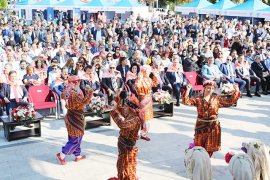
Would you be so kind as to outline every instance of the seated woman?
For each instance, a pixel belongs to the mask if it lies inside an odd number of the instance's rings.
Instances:
[[[76,69],[75,70],[74,75],[79,76],[77,77],[82,78],[82,76],[83,76],[85,72],[84,71],[84,62],[80,61],[78,61],[76,65]]]
[[[115,96],[117,91],[122,91],[123,87],[124,87],[124,83],[122,79],[121,74],[119,71],[116,71],[116,65],[113,63],[112,62],[109,66],[109,70],[103,74],[102,81],[102,87],[107,91],[108,97],[108,102],[110,105]]]
[[[32,86],[36,85],[40,85],[41,83],[40,79],[38,75],[34,73],[34,67],[32,66],[27,66],[26,70],[26,74],[23,77],[23,83],[24,83],[27,90]]]
[[[47,77],[47,67],[44,61],[40,58],[38,58],[35,62],[34,70],[36,74],[40,77],[41,82],[44,83],[44,82]]]
[[[54,80],[50,86],[50,89],[57,93],[60,99],[62,111],[63,111],[63,115],[65,116],[67,112],[66,106],[65,108],[66,103],[64,99],[63,97],[62,99],[62,94],[64,90],[67,85],[68,81],[68,68],[64,67],[61,69],[61,73],[60,77],[56,77],[56,79]]]
[[[135,81],[137,77],[139,72],[140,72],[140,67],[137,63],[133,63],[130,68],[130,71],[127,72],[126,79],[126,83],[129,88],[131,92],[131,93],[135,94],[137,97],[137,93],[134,87]]]
[[[66,63],[64,67],[67,67],[68,69],[68,73],[69,75],[74,74],[75,68],[76,66],[73,59],[71,58],[69,58]]]
[[[156,78],[157,76],[158,82],[159,80],[159,85],[155,87],[152,87],[152,91],[155,92],[156,92],[161,89],[165,91],[167,91],[171,94],[172,93],[172,89],[169,79],[167,78],[165,70],[163,66],[159,65],[158,65],[157,61],[153,61],[155,62],[151,63],[152,70],[152,74],[153,73]]]
[[[86,66],[84,70],[85,70],[85,74],[83,75],[80,83],[80,87],[84,94],[85,96],[85,89],[86,85],[88,85],[92,88],[94,92],[93,95],[96,96],[103,97],[104,95],[100,92],[101,88],[101,86],[98,78],[96,74],[92,68],[92,66],[88,65],[90,66]]]

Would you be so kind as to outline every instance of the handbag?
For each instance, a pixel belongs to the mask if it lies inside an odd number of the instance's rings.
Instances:
[[[262,73],[262,77],[268,77],[269,76],[269,72],[267,71],[263,72]]]

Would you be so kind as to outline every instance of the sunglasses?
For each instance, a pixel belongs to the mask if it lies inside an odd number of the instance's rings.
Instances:
[[[53,68],[53,70],[57,70],[57,68]]]
[[[228,61],[232,61],[232,59],[227,59]]]
[[[111,57],[113,56],[109,56],[107,57]]]
[[[110,67],[110,69],[115,69],[115,67]]]

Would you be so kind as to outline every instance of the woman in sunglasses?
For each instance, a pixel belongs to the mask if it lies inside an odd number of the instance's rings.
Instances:
[[[85,74],[84,69],[84,62],[82,61],[78,61],[76,65],[76,69],[75,70],[74,75],[76,75],[81,78],[83,78],[81,77]]]
[[[84,134],[85,124],[85,120],[83,114],[85,104],[86,105],[90,103],[93,93],[93,91],[88,84],[85,88],[86,92],[85,97],[79,88],[80,84],[80,78],[77,76],[70,76],[68,79],[68,86],[65,91],[62,94],[66,101],[67,113],[64,118],[68,134],[68,141],[64,147],[63,147],[61,152],[57,154],[57,157],[59,161],[62,165],[66,165],[65,156],[68,155],[74,154],[75,156],[75,162],[77,162],[86,158],[86,156],[81,156],[81,147],[80,147],[82,139]]]

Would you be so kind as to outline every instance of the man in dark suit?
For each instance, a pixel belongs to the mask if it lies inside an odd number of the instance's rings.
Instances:
[[[3,83],[1,89],[0,94],[0,98],[4,100],[6,104],[6,111],[8,116],[11,110],[21,105],[27,105],[27,99],[28,93],[26,89],[23,85],[18,85],[18,82],[16,82],[17,78],[17,74],[16,71],[10,71],[9,74],[9,84]]]
[[[107,38],[106,37],[106,33],[104,28],[102,28],[102,25],[100,21],[97,26],[97,28],[98,29],[94,30],[93,35],[95,41],[100,41],[102,38],[103,37]]]
[[[130,25],[132,26],[128,28],[127,31],[130,39],[133,40],[134,40],[135,32],[135,23],[134,22]]]
[[[134,35],[140,37],[138,38],[142,38],[142,35],[147,33],[143,30],[142,24],[138,24],[138,27],[135,29],[134,34]]]
[[[198,62],[198,58],[196,54],[191,54],[193,55],[189,58],[184,59],[182,63],[183,64],[183,68],[184,72],[197,72],[201,69],[198,67],[197,60]]]
[[[156,26],[153,30],[153,35],[155,36],[159,36],[163,34],[161,24],[158,24],[157,27]]]
[[[245,62],[245,59],[243,55],[240,55],[238,58],[238,64],[236,66],[236,71],[237,77],[242,79],[242,80],[246,81],[247,96],[250,97],[252,97],[250,90],[251,82],[256,82],[256,85],[255,96],[261,97],[261,95],[259,93],[260,86],[261,82],[260,78],[257,77],[255,73],[250,67],[245,65],[248,62]]]
[[[108,95],[108,103],[111,104],[117,91],[122,91],[123,87],[124,87],[124,83],[122,79],[119,71],[116,71],[116,67],[115,64],[111,63],[109,66],[109,68],[108,72],[103,74],[102,82],[102,86],[106,91]]]
[[[21,37],[23,34],[22,26],[20,25],[17,26],[16,24],[15,28],[17,28],[14,32],[14,38],[16,42],[16,44],[19,44],[20,42]]]
[[[261,84],[264,96],[265,95],[269,94],[267,93],[267,89],[269,89],[270,85],[270,71],[266,66],[263,60],[262,61],[260,55],[258,55],[255,57],[255,61],[251,64],[251,68],[261,80]]]
[[[171,84],[176,97],[177,103],[176,101],[176,106],[180,106],[180,99],[181,87],[186,84],[186,79],[184,73],[179,71],[180,64],[179,63],[179,59],[175,58],[173,61],[173,65],[170,67],[166,73],[166,75]]]
[[[64,66],[69,58],[69,57],[66,53],[64,48],[60,48],[58,53],[56,54],[58,55],[53,58],[56,59],[57,59],[58,63],[59,63],[61,68]]]
[[[122,78],[125,83],[126,77],[126,75],[129,70],[129,66],[127,65],[128,63],[128,59],[125,57],[120,57],[119,61],[119,65],[117,66],[116,70],[120,71],[121,75]]]
[[[232,57],[230,56],[228,56],[226,61],[227,62],[220,65],[220,71],[225,75],[223,76],[227,79],[226,80],[233,84],[235,83],[239,84],[239,85],[241,92],[244,88],[246,84],[246,82],[245,81],[241,79],[236,77],[235,66],[235,65],[236,64],[232,63]]]

